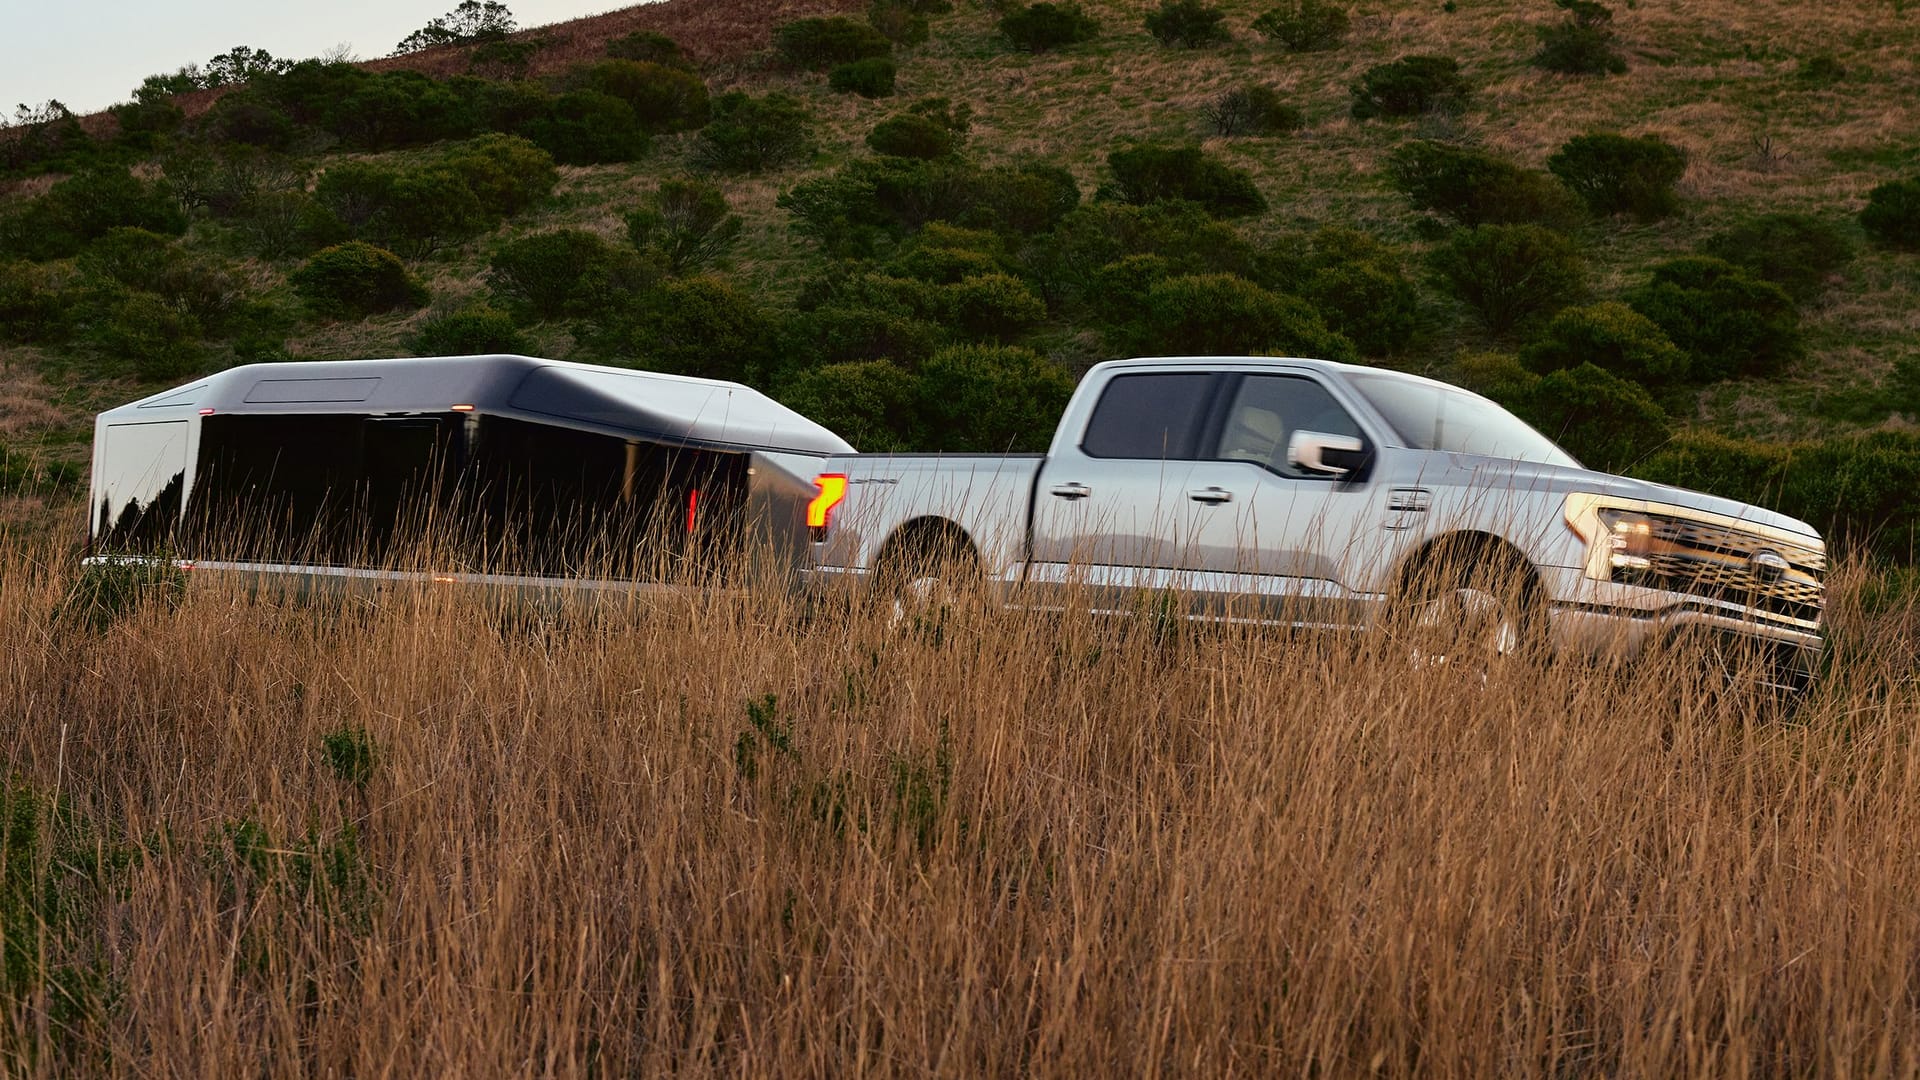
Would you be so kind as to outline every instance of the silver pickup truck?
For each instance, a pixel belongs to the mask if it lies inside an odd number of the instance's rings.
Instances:
[[[1093,368],[1075,391],[1046,455],[836,455],[828,458],[808,512],[815,588],[842,582],[892,590],[899,604],[924,603],[959,577],[977,577],[1004,603],[1042,609],[1080,603],[1102,611],[1139,611],[1143,595],[1188,617],[1364,629],[1411,610],[1419,622],[1476,627],[1476,646],[1507,653],[1536,638],[1559,651],[1636,650],[1662,637],[1699,633],[1758,650],[1765,682],[1802,689],[1814,675],[1821,647],[1825,545],[1811,525],[1756,506],[1586,469],[1551,441],[1487,399],[1431,379],[1305,358],[1158,358],[1106,362]]]

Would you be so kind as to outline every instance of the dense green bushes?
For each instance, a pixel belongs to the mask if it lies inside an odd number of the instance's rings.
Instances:
[[[697,129],[709,120],[710,106],[707,86],[698,76],[680,67],[652,62],[618,59],[608,59],[576,70],[570,79],[575,88],[599,93],[624,101],[632,111],[636,123],[652,135]]]
[[[1585,267],[1572,242],[1560,234],[1535,225],[1487,225],[1459,231],[1432,255],[1435,269],[1449,291],[1474,311],[1494,333],[1504,333],[1533,318],[1546,315],[1579,299],[1585,290]]]
[[[1010,165],[981,168],[963,160],[925,160],[885,157],[855,160],[834,173],[808,180],[781,195],[778,203],[793,215],[795,229],[840,256],[870,257],[887,244],[905,238],[928,223],[938,221],[1018,235],[1032,235],[1045,231],[1078,203],[1079,193],[1070,174],[1056,167],[1041,165]]]
[[[671,274],[679,275],[712,267],[722,259],[735,243],[742,229],[742,220],[732,213],[724,192],[714,186],[698,180],[663,180],[642,209],[629,213],[625,219],[629,237],[636,248],[654,259]]]
[[[1010,13],[1000,19],[996,27],[1004,37],[1018,48],[1037,53],[1067,46],[1091,39],[1098,33],[1099,23],[1074,3],[1052,3],[1042,0]]]
[[[756,301],[733,284],[713,276],[700,276],[666,280],[655,287],[633,295],[626,303],[601,305],[593,313],[594,327],[587,340],[592,353],[608,364],[763,385],[774,370],[777,325]]]
[[[1598,214],[1630,213],[1646,221],[1672,214],[1679,206],[1673,187],[1686,170],[1686,156],[1680,149],[1655,136],[1629,137],[1607,132],[1574,137],[1549,159],[1547,167]]]
[[[1140,206],[1163,201],[1184,201],[1194,203],[1216,218],[1242,217],[1264,212],[1267,204],[1248,173],[1225,164],[1205,154],[1197,145],[1173,146],[1138,144],[1110,152],[1106,160],[1114,178],[1114,193],[1123,200]]]
[[[1389,173],[1396,187],[1408,196],[1416,208],[1440,213],[1463,225],[1535,223],[1561,229],[1572,225],[1584,217],[1580,201],[1553,176],[1523,167],[1483,151],[1444,142],[1417,140],[1397,146],[1389,159]]]
[[[793,20],[776,28],[773,36],[776,49],[783,60],[797,67],[822,71],[859,60],[890,55],[893,45],[887,37],[871,26],[841,16]]]
[[[894,61],[887,57],[873,57],[836,66],[829,73],[828,85],[833,90],[845,93],[853,93],[869,99],[889,96],[893,93],[897,71]]]
[[[1797,312],[1790,298],[1777,286],[1753,278],[1727,262],[1697,255],[1656,265],[1648,282],[1627,294],[1628,304],[1662,328],[1673,341],[1692,356],[1692,375],[1701,382],[1736,376],[1775,376],[1804,354]]]
[[[1557,0],[1558,5],[1569,12],[1568,18],[1560,23],[1540,28],[1538,32],[1541,48],[1530,60],[1534,65],[1548,71],[1578,75],[1599,75],[1624,73],[1627,69],[1626,61],[1615,49],[1611,10],[1593,0]]]
[[[1258,16],[1251,26],[1256,32],[1282,45],[1290,51],[1301,53],[1327,50],[1339,46],[1348,32],[1350,19],[1346,9],[1323,0],[1288,0]]]
[[[510,313],[479,305],[430,319],[409,339],[409,347],[419,356],[467,356],[497,354],[526,354],[533,351],[530,341],[519,329]]]
[[[1587,362],[1577,366],[1554,370],[1528,384],[1505,403],[1524,420],[1553,439],[1588,467],[1610,472],[1622,472],[1647,459],[1669,441],[1673,429],[1668,416],[1644,388]]]
[[[1658,325],[1623,303],[1605,302],[1596,305],[1564,308],[1548,322],[1537,337],[1520,350],[1520,359],[1530,370],[1543,374],[1590,364],[1613,375],[1649,386],[1671,386],[1689,382],[1693,374],[1690,356],[1674,344]]]
[[[561,164],[584,165],[633,161],[645,155],[651,142],[630,105],[610,95],[588,90],[578,90],[561,95],[539,116],[523,124],[520,131]]]
[[[1351,89],[1352,98],[1351,115],[1362,120],[1378,117],[1407,117],[1435,111],[1450,112],[1463,107],[1471,92],[1471,86],[1454,58],[1435,55],[1414,55],[1368,69]]]
[[[1790,212],[1767,213],[1715,234],[1700,246],[1702,252],[1745,269],[1754,276],[1777,285],[1798,301],[1813,299],[1852,258],[1852,244],[1836,226],[1810,215]]]
[[[426,303],[427,290],[392,253],[363,242],[354,241],[324,249],[313,256],[289,277],[295,291],[314,313],[322,317],[359,317],[400,308],[418,308]]]
[[[637,292],[651,287],[659,275],[634,252],[615,247],[595,234],[578,229],[561,229],[520,238],[501,247],[491,258],[488,280],[494,296],[505,308],[530,319],[553,319],[592,314],[607,305],[621,303]]]
[[[54,184],[47,193],[0,217],[0,255],[9,254],[37,260],[67,257],[77,254],[85,245],[115,228],[130,227],[176,236],[186,231],[187,219],[163,182],[157,184],[138,179],[122,166],[84,171]]]
[[[1869,236],[1885,246],[1907,250],[1920,250],[1920,177],[1881,185],[1870,191],[1868,204],[1859,215],[1860,223]]]
[[[1164,46],[1197,48],[1229,41],[1232,37],[1224,24],[1224,12],[1199,0],[1161,0],[1160,7],[1144,16],[1144,25],[1148,32]]]
[[[882,120],[869,133],[865,140],[870,149],[879,154],[927,160],[937,160],[955,155],[964,145],[971,119],[971,108],[965,105],[955,107],[944,97],[918,99],[905,111]]]
[[[757,173],[777,168],[813,155],[815,147],[810,113],[798,99],[775,91],[756,99],[736,90],[713,100],[712,119],[702,131],[695,157],[709,167],[723,171]]]
[[[1130,347],[1146,353],[1166,355],[1288,355],[1340,360],[1356,359],[1354,345],[1328,328],[1313,307],[1297,297],[1271,292],[1250,281],[1228,274],[1170,276],[1153,284],[1146,290],[1136,324],[1120,329]]]
[[[1227,137],[1254,135],[1282,134],[1298,130],[1306,123],[1304,113],[1298,107],[1285,103],[1276,89],[1262,84],[1250,83],[1229,91],[1214,101],[1207,109],[1208,124],[1216,134]]]

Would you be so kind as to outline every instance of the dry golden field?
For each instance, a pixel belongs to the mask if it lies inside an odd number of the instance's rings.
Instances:
[[[1481,678],[1411,664],[1390,644],[973,610],[903,633],[863,607],[804,606],[772,586],[559,613],[499,608],[470,592],[397,592],[376,603],[299,604],[203,585],[94,629],[66,601],[72,557],[17,538],[0,553],[0,825],[7,992],[0,1000],[0,1075],[169,1077],[779,1075],[1872,1076],[1920,1073],[1920,769],[1913,601],[1848,567],[1834,577],[1832,671],[1798,712],[1717,688],[1701,653],[1671,653],[1622,668],[1528,663]]]

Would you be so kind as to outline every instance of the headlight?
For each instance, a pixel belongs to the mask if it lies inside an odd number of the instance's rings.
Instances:
[[[1614,570],[1644,571],[1650,568],[1654,542],[1652,522],[1646,516],[1631,511],[1615,509],[1598,510],[1598,517],[1607,530],[1602,539],[1607,546],[1609,566]]]

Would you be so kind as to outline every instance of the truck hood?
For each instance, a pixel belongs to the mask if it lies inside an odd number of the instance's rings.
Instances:
[[[1682,488],[1585,469],[1541,463],[1448,454],[1454,468],[1470,473],[1475,484],[1506,483],[1517,489],[1563,493],[1582,492],[1671,505],[1711,513],[1804,535],[1812,542],[1820,542],[1820,532],[1807,523],[1775,511],[1734,500]]]

